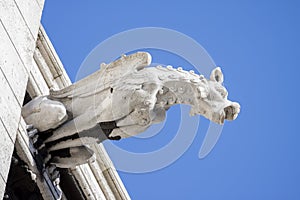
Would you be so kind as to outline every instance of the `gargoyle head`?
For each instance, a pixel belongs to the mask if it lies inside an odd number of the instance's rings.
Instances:
[[[204,84],[198,87],[198,91],[197,100],[192,107],[190,114],[192,115],[199,114],[214,122],[219,124],[223,124],[225,120],[232,120],[236,119],[240,110],[240,106],[237,102],[233,102],[227,99],[228,93],[226,89],[223,84],[224,77],[221,69],[217,66],[211,73],[209,80],[203,79]]]

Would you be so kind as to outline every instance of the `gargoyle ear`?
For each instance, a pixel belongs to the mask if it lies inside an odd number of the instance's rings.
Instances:
[[[210,78],[210,80],[215,81],[221,83],[223,83],[224,79],[223,74],[220,67],[216,67],[211,73]]]

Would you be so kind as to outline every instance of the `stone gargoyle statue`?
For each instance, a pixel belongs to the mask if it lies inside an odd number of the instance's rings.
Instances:
[[[199,114],[218,124],[223,124],[225,120],[235,120],[240,110],[240,105],[227,99],[228,93],[223,84],[223,74],[219,67],[215,68],[208,79],[191,71],[186,71],[181,68],[175,69],[171,66],[164,67],[160,66],[151,67],[151,55],[146,52],[138,52],[133,54],[125,56],[109,64],[101,64],[100,70],[66,88],[56,91],[50,91],[50,95],[37,97],[25,105],[22,109],[22,114],[27,124],[33,125],[38,131],[38,135],[42,137],[43,133],[51,132],[50,136],[44,139],[41,146],[45,147],[51,158],[48,162],[62,168],[68,168],[85,163],[92,157],[93,153],[87,146],[92,143],[99,143],[106,139],[116,140],[129,137],[143,132],[154,123],[162,122],[165,118],[166,112],[173,104],[187,104],[191,106],[190,115]]]

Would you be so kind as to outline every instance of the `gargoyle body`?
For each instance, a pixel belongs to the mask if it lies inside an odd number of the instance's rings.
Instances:
[[[52,135],[44,141],[48,152],[52,155],[51,162],[60,167],[71,167],[85,162],[94,154],[86,145],[97,142],[101,142],[106,139],[119,139],[129,137],[143,132],[154,123],[162,122],[165,118],[166,112],[170,106],[177,104],[186,104],[191,105],[191,115],[199,114],[216,123],[223,124],[225,120],[235,120],[240,110],[240,104],[227,100],[227,91],[223,85],[223,75],[220,68],[213,69],[210,79],[205,79],[202,75],[198,75],[191,71],[187,72],[181,68],[175,69],[170,66],[165,67],[159,66],[151,67],[151,55],[145,52],[137,52],[137,53],[125,56],[109,64],[101,64],[100,70],[70,86],[58,91],[50,91],[49,95],[35,98],[23,107],[22,114],[27,124],[31,124],[41,132],[52,130]]]

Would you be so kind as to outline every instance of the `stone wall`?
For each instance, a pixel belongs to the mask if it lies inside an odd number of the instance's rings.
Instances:
[[[1,160],[0,165],[0,199],[2,199],[6,183],[15,141],[18,133],[21,119],[21,115],[20,115],[29,75],[32,67],[33,59],[33,55],[35,48],[36,40],[38,33],[44,0],[1,0],[0,5],[0,85],[0,156]]]

